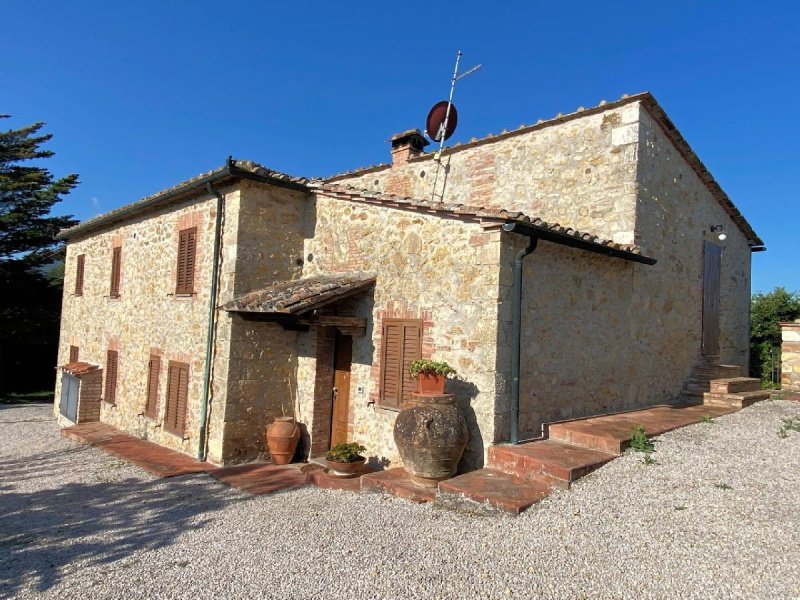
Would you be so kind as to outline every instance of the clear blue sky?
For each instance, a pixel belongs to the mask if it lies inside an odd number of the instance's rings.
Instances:
[[[483,135],[644,90],[652,91],[698,154],[764,240],[770,251],[753,256],[753,291],[766,291],[778,285],[800,291],[800,202],[800,128],[797,111],[800,88],[800,8],[797,2],[368,2],[31,2],[3,2],[0,67],[0,113],[12,114],[0,127],[18,127],[37,120],[47,121],[57,156],[46,163],[57,174],[79,172],[82,183],[59,208],[84,220],[222,164],[229,154],[297,175],[321,176],[388,160],[388,136],[409,127],[423,128],[428,107],[446,95],[456,49],[464,51],[464,66],[485,65],[456,91],[461,123],[452,142]]]

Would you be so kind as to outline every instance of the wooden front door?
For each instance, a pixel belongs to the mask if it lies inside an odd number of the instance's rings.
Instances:
[[[350,386],[352,355],[352,337],[337,332],[335,341],[332,413],[331,447],[339,443],[348,442],[348,431]]]
[[[719,357],[719,323],[720,301],[720,281],[722,246],[709,242],[704,242],[703,302],[702,337],[702,355],[709,357]]]

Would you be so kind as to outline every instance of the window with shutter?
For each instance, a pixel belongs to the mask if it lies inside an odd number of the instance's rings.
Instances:
[[[193,293],[194,289],[195,261],[196,257],[197,227],[179,231],[178,261],[177,265],[176,288],[175,293],[181,295],[188,295]]]
[[[115,298],[119,297],[120,293],[121,262],[121,247],[114,247],[112,254],[111,280],[110,295],[111,298]]]
[[[160,371],[160,357],[156,355],[151,355],[149,360],[148,369],[147,392],[146,400],[145,404],[144,415],[155,420],[158,415],[158,390]]]
[[[73,363],[78,361],[79,359],[79,348],[71,345],[69,348],[69,363]]]
[[[380,405],[384,408],[399,409],[410,400],[411,393],[417,391],[417,383],[410,373],[410,363],[421,357],[422,320],[416,320],[384,319],[383,323],[381,349],[381,366]]]
[[[185,433],[188,397],[188,384],[189,366],[184,363],[169,361],[164,427],[166,431],[182,437]]]
[[[84,280],[85,260],[85,254],[80,254],[82,255],[77,256],[76,271],[75,285],[75,289],[74,293],[78,296],[83,295]]]
[[[116,403],[116,392],[118,368],[118,352],[113,350],[107,350],[106,372],[105,389],[104,401],[112,405]]]

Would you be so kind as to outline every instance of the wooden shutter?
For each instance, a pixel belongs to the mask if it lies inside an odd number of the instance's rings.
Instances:
[[[71,345],[69,348],[69,363],[73,363],[78,361],[79,359],[79,348]]]
[[[75,295],[79,296],[83,294],[84,281],[85,261],[85,256],[86,255],[82,254],[77,257],[76,271],[75,288]]]
[[[121,260],[121,247],[114,247],[112,255],[111,280],[110,297],[114,298],[119,297],[120,293]]]
[[[152,355],[149,360],[148,370],[147,391],[144,413],[148,418],[156,419],[158,414],[158,390],[160,371],[160,356]]]
[[[383,321],[382,342],[380,403],[382,407],[399,409],[410,400],[410,395],[417,390],[417,382],[410,374],[409,370],[411,362],[421,357],[421,344],[422,322],[418,320],[401,320],[387,319]]]
[[[185,432],[188,398],[188,382],[189,368],[187,364],[170,361],[168,371],[167,393],[164,424],[165,430],[176,435],[183,436]]]
[[[196,249],[197,227],[183,230],[179,232],[178,262],[177,267],[176,290],[175,294],[192,294],[193,290],[196,254]]]
[[[104,399],[108,404],[116,404],[116,391],[118,367],[118,352],[113,350],[108,350],[107,353],[106,370],[105,393]]]

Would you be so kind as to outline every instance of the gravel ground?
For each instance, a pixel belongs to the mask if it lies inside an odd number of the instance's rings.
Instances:
[[[78,598],[500,598],[504,597],[603,598],[800,598],[800,432],[778,437],[783,418],[800,417],[800,404],[774,401],[661,436],[655,448],[656,465],[644,465],[639,454],[628,454],[582,480],[568,492],[557,492],[518,518],[484,517],[413,504],[392,498],[306,488],[266,497],[249,497],[201,474],[160,481],[102,452],[60,438],[49,405],[0,406],[0,596]]]

